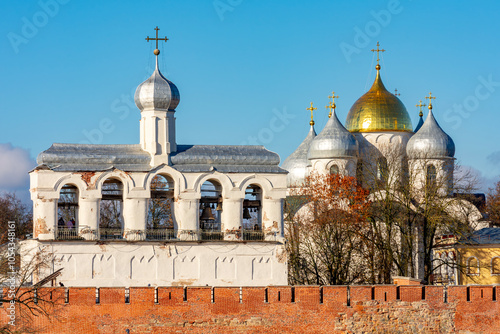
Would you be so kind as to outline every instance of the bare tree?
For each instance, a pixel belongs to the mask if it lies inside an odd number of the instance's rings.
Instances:
[[[486,211],[488,212],[490,222],[500,227],[500,180],[495,184],[494,188],[490,188],[487,197]]]

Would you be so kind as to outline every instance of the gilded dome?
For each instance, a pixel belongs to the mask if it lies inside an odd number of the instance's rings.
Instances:
[[[347,116],[346,123],[346,128],[351,132],[367,132],[390,131],[400,131],[413,132],[413,127],[408,113],[404,105],[397,96],[387,91],[382,81],[379,70],[377,70],[376,78],[370,90],[367,92],[354,103]]]
[[[157,58],[155,71],[153,73],[149,78],[138,86],[135,93],[134,99],[137,106],[140,110],[153,109],[175,110],[180,101],[180,96],[179,91],[175,85],[163,76],[159,69]]]

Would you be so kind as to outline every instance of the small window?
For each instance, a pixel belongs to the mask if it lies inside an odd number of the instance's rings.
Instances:
[[[377,162],[377,179],[380,181],[384,182],[387,180],[388,174],[388,166],[387,161],[385,157],[380,157]]]
[[[338,166],[334,164],[334,166],[333,164],[330,168],[330,174],[339,174],[339,168]]]
[[[427,186],[430,187],[434,186],[436,183],[436,179],[437,175],[436,168],[434,165],[429,165],[428,167],[427,165],[426,178]]]
[[[470,275],[478,275],[479,273],[479,263],[477,258],[475,257],[469,257],[467,261],[467,274]]]
[[[500,275],[500,257],[495,257],[492,259],[491,266],[491,273],[494,275]]]

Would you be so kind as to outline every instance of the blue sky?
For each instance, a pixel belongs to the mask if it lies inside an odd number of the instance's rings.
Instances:
[[[433,1],[274,1],[228,0],[191,1],[107,1],[43,0],[38,1],[4,1],[0,5],[2,15],[0,61],[0,78],[2,120],[0,124],[0,189],[21,191],[28,188],[27,173],[33,166],[36,155],[54,142],[71,143],[130,144],[139,142],[139,111],[132,102],[135,89],[151,72],[154,65],[153,43],[144,41],[146,36],[154,36],[154,26],[160,26],[160,36],[167,35],[170,40],[161,45],[160,66],[163,73],[180,89],[181,101],[177,111],[177,142],[183,144],[261,144],[278,153],[283,161],[299,144],[308,132],[309,115],[306,109],[312,100],[317,107],[316,128],[318,133],[326,123],[328,96],[333,89],[340,98],[336,101],[339,119],[344,123],[350,107],[370,86],[374,78],[375,56],[370,50],[379,42],[387,51],[381,55],[382,75],[386,87],[391,91],[397,88],[414,124],[418,122],[418,109],[414,106],[431,91],[437,98],[434,102],[434,113],[441,126],[455,140],[457,163],[473,168],[486,181],[483,190],[500,176],[499,119],[500,77],[498,32],[500,28],[500,2],[484,1],[471,5],[470,1],[437,2]]]

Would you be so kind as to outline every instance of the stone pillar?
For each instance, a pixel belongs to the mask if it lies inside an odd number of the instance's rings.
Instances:
[[[278,239],[281,235],[282,231],[281,232],[282,218],[283,217],[282,210],[282,199],[263,198],[262,203],[262,229],[265,236],[265,240],[273,241]]]
[[[179,199],[176,203],[175,210],[176,218],[178,225],[178,230],[177,235],[179,239],[184,240],[199,240],[199,199],[185,199]]]
[[[80,198],[79,201],[79,235],[86,240],[96,240],[98,237],[98,229],[100,218],[100,198]]]
[[[33,237],[42,240],[52,240],[56,239],[57,213],[57,198],[47,198],[43,197],[34,199],[33,222]]]
[[[238,198],[236,199],[224,199],[222,205],[223,210],[222,211],[221,229],[224,234],[224,240],[239,240],[243,237],[242,232],[242,221],[243,199]]]
[[[123,202],[124,235],[127,240],[132,241],[146,240],[146,224],[147,206],[148,198],[125,198]]]

